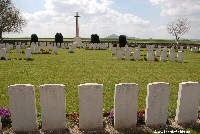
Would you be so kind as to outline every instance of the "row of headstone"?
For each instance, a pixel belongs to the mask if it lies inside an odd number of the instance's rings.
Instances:
[[[3,48],[7,49],[6,50],[6,52],[10,52],[8,51],[13,50],[13,44],[5,43],[7,44],[0,44],[0,49]]]
[[[156,49],[155,54],[154,51],[153,52],[152,48],[148,48],[147,55],[147,61],[154,61],[155,59],[154,55],[156,56],[160,56],[160,61],[166,61],[167,59],[168,53],[168,49],[166,48],[165,47],[161,53],[161,49],[159,48]],[[126,60],[130,60],[131,56],[130,58],[131,54],[132,48],[128,48],[126,49],[123,47],[119,49],[117,55],[117,60],[122,60],[124,54],[125,54],[125,58]],[[174,49],[170,49],[169,54],[169,61],[171,62],[175,62],[176,58],[176,53]],[[184,52],[182,51],[178,51],[177,56],[177,62],[183,62],[184,58]],[[140,60],[140,48],[139,50],[138,48],[134,50],[134,60]],[[117,50],[116,46],[115,48],[114,46],[112,49],[112,54],[116,54]]]
[[[8,92],[10,100],[10,106],[12,125],[14,131],[19,132],[29,132],[38,130],[37,115],[35,92],[35,86],[28,84],[23,85],[21,84],[16,84],[8,86]],[[66,128],[66,89],[65,85],[61,84],[46,84],[40,86],[40,101],[41,105],[42,127],[43,130],[60,130]],[[86,83],[78,86],[79,90],[79,128],[84,130],[99,129],[103,128],[103,115],[104,93],[103,84],[91,83]],[[121,83],[115,85],[114,106],[114,127],[117,129],[133,128],[137,123],[138,99],[139,86],[135,83]],[[152,83],[149,83],[147,87],[146,107],[145,112],[145,124],[148,126],[153,125],[157,125],[166,124],[167,120],[168,111],[168,107],[170,99],[170,84],[162,82],[156,82]],[[196,82],[183,82],[179,84],[179,91],[178,96],[176,113],[175,120],[178,123],[188,123],[192,121],[196,121],[198,118],[198,106],[200,98],[199,96],[200,92],[200,83]]]
[[[100,50],[105,50],[109,47],[108,43],[82,43],[81,49],[82,48],[87,49],[85,48],[89,49]]]
[[[200,51],[200,46],[199,48],[197,47],[192,46],[190,49],[190,46],[188,46],[187,49],[189,51],[195,52]]]

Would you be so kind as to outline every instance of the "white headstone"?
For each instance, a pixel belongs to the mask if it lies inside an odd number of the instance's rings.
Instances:
[[[169,51],[168,50],[167,46],[164,46],[163,51],[165,52]]]
[[[25,43],[22,43],[21,48],[25,49],[23,48],[25,48]]]
[[[140,49],[135,49],[134,54],[134,60],[140,60]]]
[[[187,49],[189,52],[190,50],[190,46],[188,44]]]
[[[127,48],[125,52],[125,60],[130,60],[131,50],[130,48]]]
[[[148,51],[147,52],[147,61],[154,61],[154,51],[150,50]]]
[[[146,107],[145,112],[145,123],[147,126],[154,125],[166,124],[167,121],[168,109],[170,94],[170,87],[169,83],[159,82],[155,82],[153,83],[149,83],[147,89]]]
[[[10,49],[13,50],[13,44],[10,44]]]
[[[54,46],[54,53],[57,54],[58,54],[58,48],[55,44]]]
[[[160,56],[161,52],[161,48],[157,48],[155,54],[155,56]]]
[[[2,48],[6,48],[6,44],[4,43],[2,46]]]
[[[31,52],[34,53],[35,53],[35,45],[37,45],[32,43],[31,46]]]
[[[39,48],[40,49],[38,45],[35,45],[35,53],[39,53],[40,52]]]
[[[177,60],[179,62],[183,62],[184,58],[184,52],[180,51],[178,51]]]
[[[160,59],[160,61],[166,61],[167,59],[167,51],[162,51]]]
[[[119,48],[117,56],[117,60],[122,60],[122,54],[120,49]]]
[[[32,58],[31,50],[32,49],[28,48],[26,50],[26,57],[27,59]]]
[[[59,84],[46,84],[40,86],[41,90],[40,91],[40,97],[42,116],[42,129],[45,130],[57,130],[66,129],[66,90],[65,85]]]
[[[175,62],[175,55],[176,57],[175,50],[174,49],[170,49],[170,55],[169,53],[170,58],[169,61],[171,62]]]
[[[200,83],[196,82],[183,82],[179,84],[179,88],[177,104],[176,114],[175,121],[178,123],[188,123],[196,121],[198,118],[198,111],[200,96]]]
[[[116,55],[117,47],[112,47],[112,55]]]
[[[183,51],[183,46],[180,46],[180,51]]]
[[[121,47],[121,54],[124,55],[125,53],[125,47]]]
[[[33,85],[27,84],[23,85],[21,84],[17,84],[15,85],[10,85],[8,88],[8,92],[10,100],[10,109],[11,113],[12,127],[15,132],[26,132],[37,131],[38,127],[37,122],[37,118],[36,103],[35,92],[35,88]]]
[[[6,44],[6,52],[9,52],[10,50],[10,45],[8,44]]]
[[[72,43],[70,43],[69,46],[69,51],[70,53],[74,53],[74,47]]]
[[[16,48],[16,53],[20,53],[20,45],[17,45]]]
[[[82,129],[86,130],[97,129],[101,129],[103,126],[103,84],[91,83],[85,83],[87,84],[83,84],[79,85],[79,115],[80,113],[79,122],[79,128]]]
[[[1,48],[0,56],[2,56],[0,58],[3,57],[6,59],[7,58],[6,49],[5,48]]]
[[[121,83],[115,85],[115,89],[114,106],[114,126],[116,129],[120,129],[133,128],[135,125],[136,127],[137,119],[138,101],[138,94],[139,88],[138,84],[132,83]]]

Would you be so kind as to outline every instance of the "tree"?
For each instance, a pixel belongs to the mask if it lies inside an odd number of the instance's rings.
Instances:
[[[32,34],[31,37],[31,42],[36,42],[34,43],[38,42],[38,36],[36,34]]]
[[[178,42],[181,36],[188,32],[191,26],[190,23],[191,23],[189,19],[187,18],[179,18],[167,24],[167,30],[171,35],[175,36],[176,42],[178,45]]]
[[[125,46],[127,43],[126,36],[124,35],[120,35],[119,38],[119,47],[125,47]]]
[[[91,43],[100,43],[99,36],[96,34],[92,34],[91,37]]]
[[[16,8],[11,1],[12,0],[0,0],[0,38],[2,41],[3,42],[2,34],[5,32],[9,33],[12,32],[21,32],[23,27],[26,25],[26,22],[21,15],[19,9]]]
[[[58,43],[63,43],[63,37],[61,33],[56,33],[55,38],[55,42]]]

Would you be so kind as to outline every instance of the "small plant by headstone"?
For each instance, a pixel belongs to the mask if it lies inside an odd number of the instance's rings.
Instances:
[[[159,60],[156,56],[154,59],[155,62],[159,62]]]
[[[11,126],[12,121],[11,120],[11,114],[9,109],[4,108],[0,108],[0,115],[2,119],[1,118],[2,126],[3,127]]]
[[[147,61],[147,57],[145,56],[144,55],[144,60]]]
[[[5,57],[1,57],[1,60],[6,60],[6,58]]]

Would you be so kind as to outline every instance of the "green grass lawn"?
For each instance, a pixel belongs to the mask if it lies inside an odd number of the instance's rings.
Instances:
[[[66,85],[67,99],[66,97],[67,113],[75,112],[79,112],[78,86],[79,84],[88,83],[98,83],[104,85],[104,108],[108,113],[113,108],[115,84],[122,83],[139,83],[139,109],[145,109],[146,104],[145,100],[147,93],[147,84],[153,82],[167,82],[171,84],[171,89],[169,111],[173,113],[177,106],[177,102],[179,86],[179,83],[190,81],[200,82],[200,53],[189,52],[185,52],[185,63],[169,62],[158,62],[136,61],[124,61],[126,60],[119,61],[115,59],[116,55],[111,55],[111,50],[92,50],[76,49],[74,53],[68,53],[68,49],[63,49],[59,48],[58,51],[59,55],[51,54],[33,54],[33,61],[17,60],[0,60],[0,107],[4,107],[9,108],[8,86],[14,84],[31,84],[36,86],[36,99],[38,112],[41,111],[39,96],[40,94],[40,90],[39,86],[43,84],[62,84]],[[25,58],[25,54],[8,53],[8,58]],[[145,55],[146,51],[142,51],[141,55]]]
[[[169,110],[175,110],[177,102],[177,96],[179,87],[179,83],[189,81],[200,82],[200,53],[189,52],[185,52],[185,63],[169,62],[158,62],[136,61],[127,61],[123,60],[121,61],[115,60],[115,56],[112,56],[110,50],[92,50],[76,49],[74,53],[68,53],[68,49],[59,49],[58,51],[59,55],[51,54],[33,54],[34,61],[16,60],[12,60],[0,61],[0,107],[5,107],[9,108],[8,86],[12,84],[32,84],[36,86],[37,104],[38,109],[40,112],[39,93],[39,86],[43,84],[62,84],[66,85],[67,93],[67,113],[78,112],[78,85],[84,83],[99,83],[104,85],[104,110],[109,111],[113,108],[115,84],[122,83],[138,83],[140,88],[139,93],[139,109],[145,109],[145,100],[147,92],[147,84],[153,82],[167,82],[171,84],[171,90]],[[19,54],[9,53],[7,58],[25,58],[25,54]],[[147,54],[143,50],[142,55]]]

